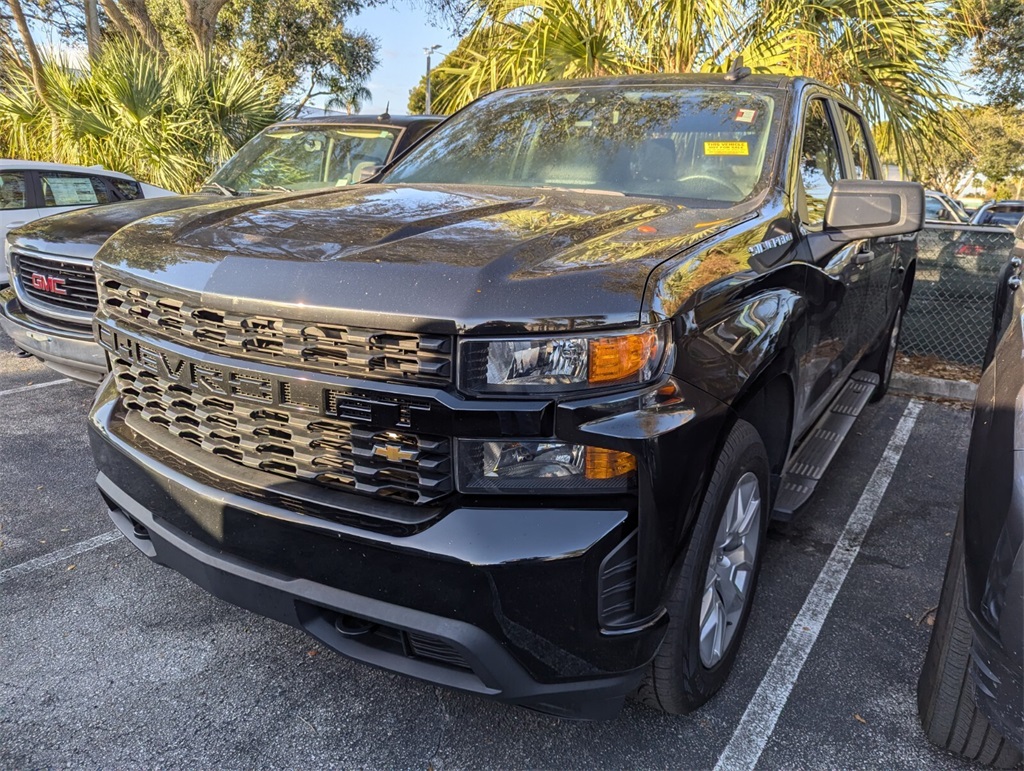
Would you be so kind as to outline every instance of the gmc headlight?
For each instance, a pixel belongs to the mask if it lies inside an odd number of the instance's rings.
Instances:
[[[552,440],[458,440],[458,489],[467,493],[503,493],[508,494],[606,492],[623,491],[632,486],[635,479],[636,457],[625,452]]]
[[[463,391],[475,394],[503,394],[566,392],[628,384],[641,384],[651,381],[660,374],[665,358],[668,325],[663,324],[636,331],[582,334],[572,336],[539,338],[467,339],[460,342],[460,386]]]

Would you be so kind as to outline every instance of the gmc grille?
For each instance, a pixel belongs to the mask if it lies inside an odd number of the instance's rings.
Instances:
[[[16,290],[26,304],[40,311],[49,309],[81,316],[83,324],[88,324],[97,307],[98,299],[94,273],[91,265],[83,264],[56,256],[10,251],[11,266]],[[66,294],[60,294],[35,286],[33,282],[33,275],[49,280],[56,279],[59,283],[55,285]]]
[[[444,386],[452,381],[452,342],[449,336],[398,332],[289,320],[266,316],[233,313],[189,305],[179,300],[130,287],[112,279],[101,283],[102,313],[136,328],[149,329],[160,336],[185,342],[189,347],[251,361],[258,361],[367,379]]]
[[[341,420],[279,405],[262,407],[244,400],[203,393],[190,384],[169,380],[152,370],[114,355],[110,357],[116,385],[125,408],[136,411],[148,422],[201,449],[244,466],[330,488],[345,490],[411,504],[429,503],[453,491],[450,442],[447,438],[420,435],[406,431],[379,431],[359,423],[354,403],[362,398],[354,394],[346,397],[346,407],[337,414],[357,416],[352,420]],[[363,413],[371,412],[368,401]]]

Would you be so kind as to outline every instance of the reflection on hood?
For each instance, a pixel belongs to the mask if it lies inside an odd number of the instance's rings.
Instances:
[[[291,194],[258,199],[221,201],[183,213],[151,217],[120,232],[100,256],[119,273],[133,273],[145,282],[172,285],[188,292],[297,306],[455,320],[471,327],[491,320],[523,325],[539,319],[586,317],[596,325],[637,323],[646,280],[655,265],[729,226],[749,213],[741,208],[698,210],[665,200],[551,190],[441,186],[366,185],[312,196]]]

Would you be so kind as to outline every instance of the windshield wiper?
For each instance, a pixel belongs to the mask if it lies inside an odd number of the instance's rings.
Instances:
[[[280,191],[283,192],[293,192],[290,188],[280,185],[272,185],[264,187],[253,188],[248,192],[255,193],[264,193]]]
[[[222,194],[229,197],[233,197],[238,195],[238,191],[214,181],[208,181],[203,185],[203,189],[212,187]]]

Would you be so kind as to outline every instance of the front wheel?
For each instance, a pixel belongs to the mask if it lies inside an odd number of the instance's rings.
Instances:
[[[686,714],[701,706],[722,687],[731,669],[750,610],[763,550],[770,510],[769,491],[769,467],[765,447],[757,431],[742,419],[733,427],[718,458],[681,567],[671,587],[667,604],[670,620],[665,639],[636,695],[643,704],[671,714]]]

